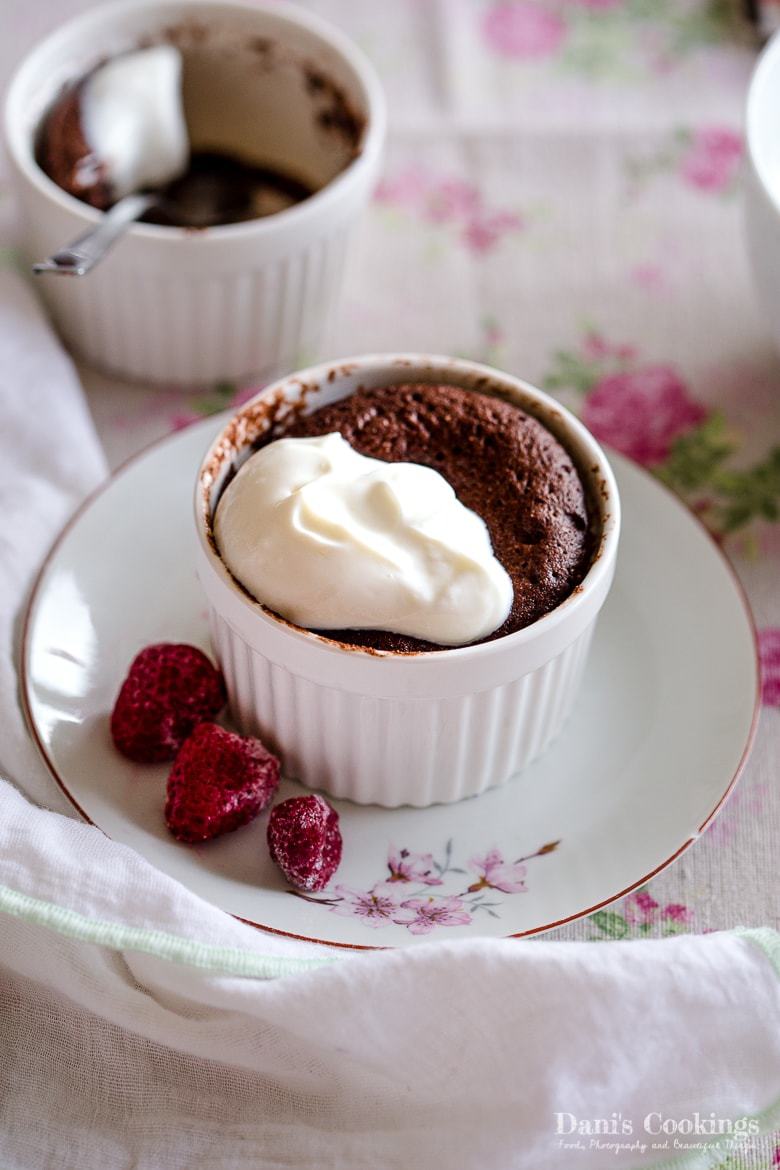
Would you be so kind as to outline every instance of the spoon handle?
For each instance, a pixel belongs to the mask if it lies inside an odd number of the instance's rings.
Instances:
[[[84,233],[70,244],[47,259],[32,266],[34,273],[55,273],[72,276],[84,276],[103,257],[126,228],[152,206],[159,197],[151,194],[136,194],[127,196],[116,203],[101,219],[97,226]]]

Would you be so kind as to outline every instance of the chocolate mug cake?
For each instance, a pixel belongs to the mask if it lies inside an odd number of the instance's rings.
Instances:
[[[459,800],[504,782],[539,756],[559,732],[575,702],[597,617],[614,578],[621,510],[614,476],[600,447],[578,420],[551,398],[509,374],[461,359],[411,354],[352,357],[295,373],[265,388],[226,423],[202,462],[195,493],[199,577],[208,600],[214,651],[225,673],[232,713],[244,733],[259,735],[281,756],[286,773],[333,796],[392,807]],[[482,633],[458,638],[482,600],[468,567],[493,561],[483,580],[490,586],[502,573],[510,583],[505,609]],[[282,604],[295,594],[294,616],[242,582],[230,555],[258,540],[260,569],[270,569]],[[389,592],[405,625],[415,603],[432,630],[441,617],[440,595],[468,604],[451,606],[445,638],[399,632],[403,623],[378,625]],[[270,489],[271,511],[254,524],[252,496],[231,536],[220,514],[239,481]],[[352,491],[336,467],[344,447],[363,482]],[[267,556],[266,516],[274,528],[281,516],[283,541]],[[299,536],[316,547],[307,571],[297,543]],[[339,607],[349,617],[366,613],[372,621],[333,621]],[[328,622],[317,626],[317,605],[332,605]],[[334,575],[329,569],[344,545],[350,553]],[[305,622],[296,607],[301,596],[312,606]],[[447,510],[448,494],[471,520]],[[437,529],[437,501],[442,501],[446,523]],[[458,574],[465,565],[468,588],[461,590]],[[469,524],[484,540],[469,544]],[[288,476],[262,481],[281,466]]]

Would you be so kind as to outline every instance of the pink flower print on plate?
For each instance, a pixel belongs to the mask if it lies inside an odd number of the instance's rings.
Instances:
[[[731,186],[738,172],[743,156],[743,144],[741,136],[729,128],[711,127],[694,131],[688,147],[680,160],[680,175],[688,185],[707,192],[722,192]]]
[[[401,904],[401,912],[393,919],[397,924],[407,926],[410,932],[415,935],[426,934],[440,926],[456,926],[470,924],[472,917],[465,904],[459,896],[439,897],[430,896],[426,897],[408,899]]]
[[[762,678],[762,703],[766,706],[780,707],[780,628],[766,628],[758,632],[758,644],[761,664]]]
[[[566,37],[566,23],[560,15],[533,0],[503,0],[489,8],[482,21],[482,33],[487,44],[496,55],[519,60],[531,60],[549,57],[557,52]]]
[[[339,915],[359,917],[370,928],[380,928],[395,921],[400,908],[399,902],[393,891],[387,887],[387,883],[379,883],[367,891],[356,890],[343,885],[335,885],[333,893],[339,900],[332,903],[327,901],[329,910]]]
[[[645,466],[660,464],[668,455],[675,439],[703,421],[707,413],[704,407],[689,397],[685,384],[673,368],[661,364],[607,375],[600,380],[586,398],[583,411],[583,420],[598,438]]]
[[[472,858],[467,865],[478,875],[478,881],[469,886],[468,892],[472,893],[485,888],[491,888],[510,894],[526,891],[525,876],[528,868],[520,862],[506,863],[500,850],[493,848],[483,857]]]
[[[493,890],[507,896],[525,892],[526,862],[551,854],[561,844],[557,839],[512,862],[506,862],[501,851],[494,846],[468,863],[478,880],[469,885],[467,870],[453,863],[453,840],[449,839],[438,861],[432,852],[416,852],[390,844],[386,862],[389,876],[377,882],[369,889],[357,889],[340,883],[319,897],[295,889],[287,892],[314,905],[320,905],[339,915],[357,918],[373,929],[395,925],[407,928],[413,935],[426,935],[436,928],[467,925],[483,913],[499,919],[501,900],[487,900],[486,891]],[[431,887],[446,886],[451,892],[430,892]]]
[[[416,882],[431,886],[437,886],[443,883],[436,871],[432,853],[420,854],[391,846],[388,853],[388,867],[391,874],[386,884],[401,882]]]

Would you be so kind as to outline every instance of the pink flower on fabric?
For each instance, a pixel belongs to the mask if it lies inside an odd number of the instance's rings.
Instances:
[[[263,390],[268,383],[261,383],[250,386],[248,386],[237,389],[230,401],[230,406],[235,408],[245,404],[262,390]]]
[[[664,918],[681,923],[689,923],[692,918],[691,912],[685,904],[675,903],[670,903],[664,906],[662,913]]]
[[[630,360],[636,356],[636,347],[626,344],[614,345],[606,340],[603,335],[591,329],[585,336],[582,348],[586,357],[596,359],[615,357],[622,361]]]
[[[374,199],[378,202],[395,206],[415,209],[427,197],[430,187],[430,181],[423,171],[415,167],[409,167],[402,171],[392,178],[385,178],[378,184],[375,190]]]
[[[758,633],[758,641],[762,675],[762,701],[765,706],[771,706],[780,707],[780,628],[766,628]]]
[[[485,207],[482,195],[476,186],[456,177],[433,177],[420,167],[411,167],[380,183],[375,195],[376,201],[419,215],[427,224],[450,225],[460,229],[459,238],[471,250],[478,253],[488,252],[508,232],[521,230],[524,226],[523,218],[514,211],[501,209],[493,210]]]
[[[585,337],[583,344],[583,352],[589,357],[597,359],[603,358],[609,356],[611,352],[611,348],[602,335],[594,331],[589,331]]]
[[[511,212],[498,212],[488,215],[477,215],[467,223],[464,229],[462,238],[472,252],[484,253],[490,250],[507,231],[520,231],[524,225],[521,217]]]
[[[657,265],[649,263],[635,265],[631,270],[629,274],[631,280],[635,285],[648,290],[653,290],[661,288],[664,283],[664,275],[662,269]]]
[[[743,144],[740,135],[728,128],[713,127],[694,131],[690,145],[680,161],[680,174],[687,184],[703,191],[720,193],[730,186],[738,171],[743,156]]]
[[[630,894],[624,901],[624,914],[626,921],[632,924],[645,924],[652,921],[659,906],[658,902],[646,891],[640,891],[634,894]]]
[[[379,928],[393,922],[399,910],[399,903],[385,883],[379,883],[368,891],[355,890],[343,885],[335,885],[333,893],[342,900],[328,907],[334,913],[345,916],[355,916],[361,918],[368,927]]]
[[[478,213],[481,205],[481,197],[476,187],[459,179],[444,179],[434,186],[427,195],[425,203],[425,216],[430,222],[441,223],[464,218],[468,218]]]
[[[564,2],[574,7],[586,8],[595,11],[608,11],[622,6],[626,0],[564,0]]]
[[[442,885],[442,880],[436,873],[432,853],[425,854],[413,853],[405,849],[398,850],[395,846],[391,846],[388,856],[388,866],[391,875],[387,883],[408,882],[419,882],[429,886]]]
[[[198,420],[200,416],[193,412],[178,412],[169,416],[168,422],[172,431],[177,432],[185,429]]]
[[[479,880],[468,888],[470,893],[485,888],[493,888],[509,894],[525,891],[525,882],[526,866],[521,863],[506,863],[500,850],[493,848],[483,857],[472,858],[469,862],[469,867],[479,875]]]
[[[501,326],[496,321],[491,319],[484,323],[484,339],[487,344],[492,346],[496,346],[500,344],[504,341],[504,332]]]
[[[705,408],[689,397],[684,383],[672,367],[659,365],[609,375],[601,379],[586,398],[583,411],[583,420],[598,438],[610,444],[629,457],[646,466],[656,465],[666,458],[675,439],[701,422],[706,416]]]
[[[566,35],[566,24],[560,16],[532,0],[502,0],[502,2],[493,4],[483,18],[482,31],[486,42],[497,55],[514,59],[529,60],[551,56],[558,50]]]
[[[439,897],[431,897],[425,898],[412,898],[401,903],[401,912],[393,919],[397,924],[407,926],[410,932],[417,935],[426,934],[438,926],[452,926],[465,925],[471,922],[471,915],[459,896]]]

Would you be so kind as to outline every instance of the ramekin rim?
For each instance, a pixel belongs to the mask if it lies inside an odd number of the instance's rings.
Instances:
[[[756,152],[754,141],[754,129],[756,104],[759,100],[757,93],[759,88],[764,82],[765,75],[773,68],[780,68],[780,64],[776,60],[780,55],[780,32],[777,32],[764,46],[754,66],[749,80],[744,110],[744,131],[747,161],[760,187],[761,191],[771,204],[775,211],[780,215],[780,193],[776,194],[765,181],[764,168]]]
[[[544,637],[586,604],[607,573],[611,573],[620,534],[621,514],[619,494],[614,474],[604,452],[590,431],[567,409],[549,395],[517,376],[480,362],[443,355],[398,352],[365,354],[331,360],[285,375],[266,386],[234,412],[210,444],[199,466],[195,483],[194,509],[198,542],[210,568],[247,611],[273,628],[304,644],[334,653],[341,659],[345,652],[365,660],[381,659],[410,663],[437,660],[454,661],[519,649]],[[415,377],[410,367],[443,368],[486,377],[510,384],[550,408],[589,450],[599,466],[591,475],[606,488],[606,497],[601,493],[601,525],[600,542],[586,576],[560,604],[526,627],[496,639],[429,651],[385,651],[346,644],[324,634],[318,634],[285,619],[249,595],[235,580],[209,539],[203,479],[210,458],[215,452],[232,421],[265,396],[276,394],[286,385],[326,381],[330,372],[350,367],[350,374],[361,367],[372,368],[378,364],[409,370],[409,377]]]
[[[200,229],[140,223],[132,223],[125,233],[128,239],[163,247],[202,246],[270,234],[280,227],[301,226],[307,219],[325,209],[341,190],[365,169],[372,167],[380,155],[386,132],[387,106],[384,92],[375,67],[360,46],[329,21],[286,0],[162,0],[172,6],[193,8],[213,6],[271,15],[308,30],[341,55],[352,69],[362,88],[365,102],[365,129],[357,152],[344,168],[315,193],[299,203],[268,216]],[[33,45],[13,72],[5,93],[3,105],[3,131],[6,149],[14,165],[27,182],[52,204],[80,219],[84,231],[99,225],[104,213],[64,191],[38,166],[27,138],[23,149],[17,128],[12,123],[15,92],[37,56],[54,40],[67,32],[77,32],[80,25],[88,27],[102,16],[138,11],[158,12],[163,5],[159,0],[112,0],[111,4],[99,9],[91,8],[58,25]]]

